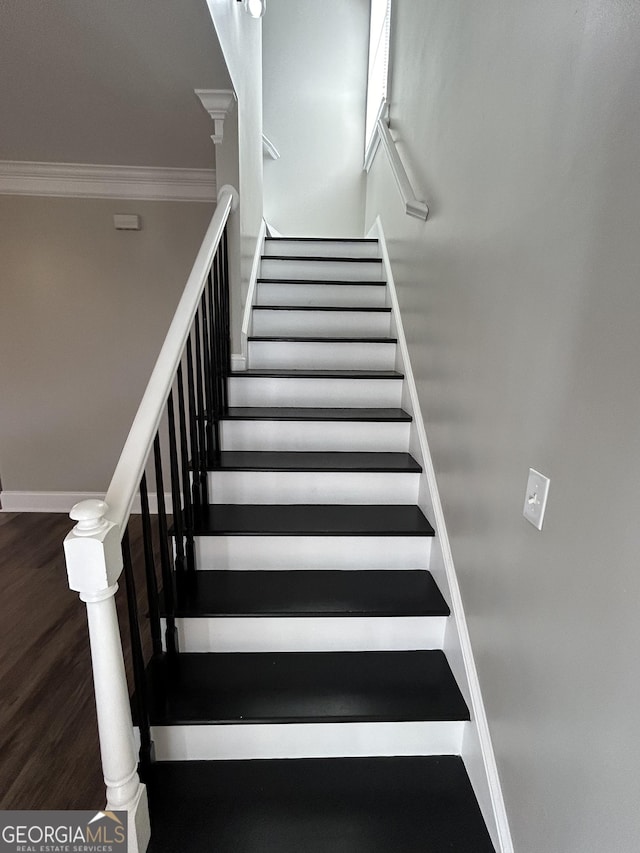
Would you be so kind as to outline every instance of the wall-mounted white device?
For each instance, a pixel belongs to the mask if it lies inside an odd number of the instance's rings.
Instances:
[[[130,230],[137,231],[141,230],[141,223],[140,216],[135,214],[114,214],[113,218],[115,230]]]
[[[550,479],[533,469],[529,469],[529,475],[528,479],[523,512],[524,517],[540,531],[542,528],[543,520],[546,507],[550,482]]]

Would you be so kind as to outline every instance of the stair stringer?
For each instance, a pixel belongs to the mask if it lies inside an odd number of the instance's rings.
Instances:
[[[513,853],[514,849],[481,690],[473,653],[463,604],[452,554],[433,464],[402,322],[395,284],[381,219],[379,215],[366,236],[378,238],[386,277],[388,305],[392,308],[392,335],[397,338],[396,359],[396,370],[404,373],[402,396],[402,406],[412,417],[409,451],[423,468],[420,478],[418,506],[431,521],[437,533],[432,544],[429,568],[451,610],[446,630],[443,649],[459,687],[470,709],[471,721],[466,725],[461,754],[491,838],[499,853]]]

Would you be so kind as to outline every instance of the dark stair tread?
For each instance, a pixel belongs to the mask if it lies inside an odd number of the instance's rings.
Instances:
[[[313,311],[336,312],[363,313],[391,313],[392,309],[389,307],[366,307],[344,306],[307,306],[285,305],[253,305],[251,311]]]
[[[461,757],[455,756],[334,758],[177,762],[159,762],[151,767],[148,782],[152,835],[148,853],[212,853],[212,838],[218,853],[340,853],[495,853]]]
[[[291,378],[332,378],[367,379],[400,380],[404,378],[404,374],[394,371],[354,370],[319,370],[273,369],[252,369],[230,373],[231,378],[243,377],[247,378],[256,377]]]
[[[278,237],[268,236],[264,239],[268,242],[301,242],[324,243],[360,243],[369,244],[378,243],[377,238],[363,238],[355,237],[351,238],[339,237],[294,237],[280,236]]]
[[[422,468],[409,453],[389,452],[329,452],[307,451],[222,451],[216,457],[215,463],[210,470],[221,471],[277,471],[372,472],[419,473]]]
[[[202,617],[299,616],[359,616],[364,617],[401,616],[447,617],[450,611],[431,574],[422,570],[276,570],[262,571],[201,571],[197,573],[192,586],[178,603],[176,616],[191,618]]]
[[[434,530],[418,507],[413,505],[333,505],[214,504],[207,506],[194,531],[195,535],[305,535],[424,536],[434,536]]]
[[[272,420],[295,421],[342,421],[373,422],[408,422],[412,420],[411,415],[399,408],[332,408],[292,407],[230,407],[222,420]]]
[[[260,335],[247,336],[249,341],[273,342],[292,342],[296,343],[303,342],[326,343],[372,343],[397,344],[397,338],[387,337],[382,336],[378,337],[371,336],[353,337],[306,336]]]
[[[288,255],[262,255],[261,260],[293,261],[297,262],[301,261],[318,262],[335,262],[358,263],[369,263],[382,264],[382,258],[327,256],[310,256],[304,255],[300,256]]]
[[[147,670],[149,714],[152,725],[324,722],[441,721],[469,720],[469,712],[442,650],[424,651],[229,653],[181,653],[171,661],[165,656],[152,659]]]
[[[257,283],[309,284],[314,285],[345,285],[366,286],[370,285],[379,286],[386,286],[386,281],[377,279],[375,280],[348,280],[342,279],[338,280],[316,279],[291,279],[280,277],[261,277],[257,279]]]

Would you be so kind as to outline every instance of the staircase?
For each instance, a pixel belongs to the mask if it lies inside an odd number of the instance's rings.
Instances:
[[[247,370],[228,379],[229,409],[221,424],[221,451],[206,476],[210,503],[195,524],[196,580],[180,592],[175,613],[179,655],[154,656],[146,672],[147,699],[156,759],[147,775],[152,831],[149,853],[284,853],[453,851],[475,853],[494,850],[459,753],[469,712],[442,649],[449,608],[428,569],[433,529],[417,505],[421,467],[409,453],[410,416],[402,408],[403,375],[398,372],[392,316],[377,240],[266,239],[253,309]]]

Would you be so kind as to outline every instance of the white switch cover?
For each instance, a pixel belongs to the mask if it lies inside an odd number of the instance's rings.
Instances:
[[[114,214],[113,218],[115,230],[130,230],[137,231],[141,230],[140,216],[135,214]]]
[[[550,482],[550,479],[533,469],[529,469],[529,474],[523,512],[524,517],[539,530],[541,530],[546,506]]]

